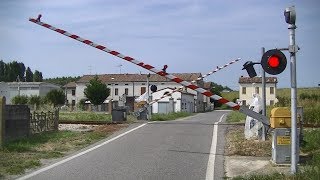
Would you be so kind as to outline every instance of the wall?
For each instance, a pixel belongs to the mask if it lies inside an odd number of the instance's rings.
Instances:
[[[245,104],[249,105],[252,101],[254,92],[255,93],[256,93],[255,88],[258,87],[259,87],[259,93],[258,93],[261,98],[262,96],[262,84],[240,84],[239,96],[239,100],[242,101],[242,100],[246,100],[247,103]],[[273,100],[275,104],[277,102],[276,95],[276,90],[277,92],[276,85],[276,84],[271,83],[267,83],[266,86],[266,105],[270,105],[270,100]],[[242,94],[242,87],[246,87],[246,94]],[[270,94],[270,87],[274,87],[274,94]]]
[[[6,105],[4,109],[5,127],[5,141],[29,136],[30,132],[30,110],[27,105]]]

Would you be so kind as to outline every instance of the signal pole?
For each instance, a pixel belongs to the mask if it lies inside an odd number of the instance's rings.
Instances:
[[[266,116],[266,82],[265,71],[262,67],[262,115],[265,116]],[[262,128],[262,138],[261,136],[262,141],[265,141],[266,139],[266,129],[264,125]],[[265,48],[263,47],[262,47],[261,51],[262,53],[262,57],[265,52]]]
[[[295,43],[295,29],[297,28],[295,24],[296,18],[296,14],[294,5],[285,9],[284,13],[285,19],[288,24],[289,34],[289,45],[290,59],[291,81],[291,173],[294,174],[297,172],[297,158],[299,151],[299,143],[297,143],[298,138],[297,137],[297,92],[296,71],[296,53],[298,50],[298,48]]]

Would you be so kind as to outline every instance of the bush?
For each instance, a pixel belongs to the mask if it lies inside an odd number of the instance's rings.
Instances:
[[[31,95],[29,98],[28,103],[31,105],[36,105],[36,108],[39,107],[40,103],[41,105],[41,97],[36,95]]]
[[[24,95],[18,95],[14,97],[13,96],[12,103],[12,104],[19,105],[24,105],[28,103],[28,96]]]
[[[52,90],[49,92],[48,93],[46,96],[46,97],[48,101],[49,102],[55,106],[59,105],[63,105],[65,101],[65,95],[63,91],[61,90],[55,89],[53,90]]]
[[[174,120],[182,117],[186,117],[192,115],[192,113],[184,112],[173,112],[175,113],[163,114],[154,114],[151,116],[151,120],[154,121],[159,121]]]

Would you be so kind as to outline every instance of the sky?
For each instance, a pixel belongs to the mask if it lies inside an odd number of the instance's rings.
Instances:
[[[44,78],[68,76],[81,76],[87,74],[140,73],[148,73],[150,72],[138,66],[32,23],[27,20],[31,17],[35,18],[42,13],[41,21],[85,38],[160,69],[166,64],[168,66],[167,73],[185,73],[198,72],[205,74],[237,58],[242,58],[239,62],[217,72],[205,79],[236,90],[239,86],[238,81],[240,76],[248,76],[246,71],[241,69],[246,61],[260,62],[262,56],[261,49],[285,48],[289,47],[289,35],[288,26],[285,22],[283,12],[286,7],[295,5],[297,14],[296,44],[301,48],[297,55],[297,87],[317,87],[320,82],[320,61],[318,57],[318,50],[320,39],[320,25],[319,21],[320,13],[320,1],[314,0],[299,1],[279,0],[260,1],[256,0],[243,0],[239,1],[227,0],[96,0],[0,0],[0,57],[4,62],[19,61],[30,67],[32,71],[37,70],[42,72]],[[278,75],[278,88],[291,87],[289,52],[284,52],[288,60],[288,64],[284,72]],[[261,75],[261,65],[255,65],[257,73]]]

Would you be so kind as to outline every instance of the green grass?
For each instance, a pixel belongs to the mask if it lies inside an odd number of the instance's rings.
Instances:
[[[176,113],[162,114],[152,114],[151,119],[153,121],[162,121],[173,120],[184,117],[190,116],[194,114],[195,113],[179,112],[174,112]]]
[[[15,175],[24,173],[26,169],[34,168],[41,165],[41,159],[48,159],[60,157],[64,156],[67,152],[80,149],[101,139],[107,136],[107,133],[103,132],[80,132],[62,131],[57,132],[48,132],[34,135],[27,138],[24,138],[9,142],[8,141],[0,151],[0,178],[9,175]]]
[[[227,117],[226,121],[230,123],[241,122],[245,122],[246,118],[246,115],[242,113],[241,113],[238,111],[234,111],[230,112],[227,116]]]
[[[62,121],[94,121],[111,122],[112,120],[112,118],[110,114],[101,113],[95,112],[87,112],[83,111],[85,112],[60,112],[59,115],[59,120]]]

